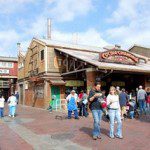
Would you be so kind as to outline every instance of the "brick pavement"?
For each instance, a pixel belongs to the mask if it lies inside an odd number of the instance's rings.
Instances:
[[[21,147],[22,150],[39,149],[66,149],[70,150],[75,149],[92,149],[97,150],[101,149],[108,150],[144,150],[149,149],[150,145],[149,141],[150,137],[150,115],[139,120],[131,120],[127,119],[127,120],[123,122],[123,130],[124,138],[123,140],[115,139],[111,139],[107,136],[109,131],[109,126],[108,122],[102,121],[102,140],[93,141],[91,136],[93,121],[91,117],[87,118],[82,118],[79,120],[75,120],[73,119],[69,120],[65,119],[66,113],[57,112],[49,113],[45,110],[29,107],[19,106],[17,113],[17,118],[13,119],[6,117],[1,121],[0,126],[2,127],[0,131],[0,147],[2,150],[8,149],[12,150],[12,149],[16,150]],[[56,115],[64,116],[61,118],[55,119]]]

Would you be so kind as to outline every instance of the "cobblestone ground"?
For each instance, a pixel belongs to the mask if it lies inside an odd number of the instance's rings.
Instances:
[[[115,139],[111,139],[108,137],[109,127],[109,123],[102,120],[101,129],[102,135],[102,139],[94,141],[91,136],[93,122],[92,117],[84,118],[80,118],[80,120],[73,120],[75,119],[67,120],[66,118],[66,114],[62,112],[54,112],[50,114],[48,111],[36,108],[29,107],[23,106],[18,106],[17,110],[17,114],[16,118],[10,118],[7,116],[0,120],[0,150],[29,150],[33,149],[38,150],[82,150],[86,149],[86,150],[90,149],[97,150],[146,150],[150,149],[150,141],[149,143],[150,135],[150,114],[144,116],[140,119],[132,119],[134,120],[126,119],[123,123],[123,132],[124,138],[123,140]],[[5,110],[5,115],[7,114],[7,110]]]

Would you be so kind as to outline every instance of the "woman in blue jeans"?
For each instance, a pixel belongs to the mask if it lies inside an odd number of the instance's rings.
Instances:
[[[119,100],[119,96],[117,95],[116,88],[112,86],[111,88],[110,86],[110,92],[108,96],[107,97],[107,104],[109,109],[110,125],[110,132],[109,134],[110,138],[114,138],[116,137],[120,139],[122,139],[123,138],[122,133],[122,127],[121,114]],[[117,131],[115,135],[114,133],[114,123],[116,119],[117,123]]]

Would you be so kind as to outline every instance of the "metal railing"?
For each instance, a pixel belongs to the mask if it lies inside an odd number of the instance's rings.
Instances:
[[[53,110],[57,110],[55,111],[60,110],[66,110],[67,106],[67,104],[66,99],[56,99],[53,103],[53,108],[52,106]]]

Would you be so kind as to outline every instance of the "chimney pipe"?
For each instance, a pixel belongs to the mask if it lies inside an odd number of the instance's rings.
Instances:
[[[51,21],[48,17],[47,22],[47,39],[49,39],[50,41],[51,37]]]
[[[121,49],[121,46],[117,44],[115,44],[115,48],[120,49]]]
[[[21,51],[21,43],[18,42],[17,44],[17,48],[18,54],[19,55]]]

